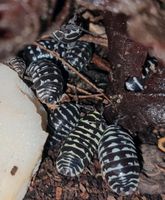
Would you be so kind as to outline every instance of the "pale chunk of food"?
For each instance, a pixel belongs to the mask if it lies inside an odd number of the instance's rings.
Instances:
[[[43,130],[46,126],[46,113],[41,105],[36,98],[32,92],[18,76],[15,72],[5,65],[0,64],[0,200],[19,200],[23,199],[31,180],[32,176],[37,169],[41,160],[42,153],[44,144],[47,137],[47,133]]]

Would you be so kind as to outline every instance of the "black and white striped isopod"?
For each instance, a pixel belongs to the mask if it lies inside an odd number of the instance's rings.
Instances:
[[[125,85],[126,89],[129,91],[136,92],[140,92],[144,90],[144,79],[137,77],[130,77],[126,80]]]
[[[47,59],[51,60],[53,59],[53,55],[52,55],[48,52],[46,50],[42,49],[38,46],[34,45],[29,45],[25,47],[22,52],[22,55],[21,55],[25,61],[27,65],[30,65],[34,60],[34,62],[41,59]],[[53,45],[52,43],[51,45]],[[45,42],[46,44],[46,41]]]
[[[68,48],[69,46],[73,46],[74,42],[80,37],[82,33],[82,29],[81,24],[78,19],[77,15],[74,15],[68,22],[67,24],[62,25],[60,30],[54,31],[53,34],[54,39],[60,42],[61,43],[63,43],[68,44]]]
[[[80,36],[81,36],[82,32],[80,27],[77,23],[77,17],[76,15],[71,19],[70,19],[68,23],[63,25],[60,30],[54,31],[52,35],[52,37],[48,37],[37,41],[38,43],[47,49],[51,50],[52,51],[57,51],[60,55],[62,58],[65,53],[66,50],[69,49],[74,46],[75,43]],[[21,53],[21,54],[27,65],[29,65],[31,62],[36,61],[39,59],[53,59],[53,57],[50,53],[36,45],[32,45],[27,45]]]
[[[10,68],[17,72],[18,75],[22,78],[23,78],[26,68],[26,65],[23,59],[19,57],[15,56],[17,57],[12,57],[8,59],[5,61],[4,60],[4,64],[8,65]]]
[[[37,41],[37,42],[45,48],[50,50],[52,51],[57,51],[62,58],[65,53],[67,49],[67,45],[63,44],[64,43],[60,43],[53,38],[54,37],[46,37],[48,38],[41,39]]]
[[[74,131],[70,133],[64,144],[61,149],[60,153],[56,161],[56,167],[58,172],[63,175],[73,177],[79,175],[89,163],[97,149],[100,138],[103,130],[103,126],[101,122],[102,120],[101,114],[96,111],[95,111],[88,114],[79,120],[79,122]]]
[[[66,58],[64,59],[79,71],[81,71],[85,70],[86,66],[90,63],[92,57],[93,51],[92,45],[89,43],[81,41],[77,41],[74,46],[74,47],[67,50],[63,56],[63,58]]]
[[[49,37],[49,38],[41,40],[38,41],[38,43],[42,45],[44,47],[52,51],[55,51],[59,53],[60,57],[64,58],[68,63],[74,67],[79,71],[80,71],[84,70],[91,60],[93,52],[93,48],[91,44],[83,41],[75,41],[74,46],[69,48],[68,48],[66,44],[60,43],[57,45],[53,39]],[[52,60],[51,56],[50,57]],[[33,52],[34,54],[34,51]]]
[[[130,77],[126,80],[125,85],[126,89],[129,91],[136,92],[140,92],[144,90],[145,86],[145,80],[152,74],[156,72],[156,67],[158,64],[157,58],[148,56],[144,64],[142,71],[141,77]]]
[[[81,41],[76,41],[74,46],[71,48],[67,48],[67,45],[62,43],[57,44],[57,42],[53,39],[50,37],[48,38],[39,40],[38,43],[43,46],[43,47],[52,51],[52,52],[55,51],[58,53],[59,53],[60,57],[64,58],[65,60],[79,71],[80,71],[84,70],[86,66],[90,63],[92,57],[93,51],[92,45],[89,43]],[[24,49],[23,53],[23,57],[28,65],[32,62],[41,59],[45,59],[54,60],[54,57],[50,53],[43,49],[42,49],[38,46],[33,45],[29,45]]]
[[[144,64],[142,71],[142,78],[145,79],[149,77],[151,73],[154,74],[152,73],[156,73],[157,69],[156,68],[158,64],[158,60],[154,57],[148,56]]]
[[[22,52],[21,55],[26,62],[26,63],[28,66],[31,62],[36,61],[40,59],[45,59],[54,60],[54,58],[52,54],[45,50],[46,49],[47,49],[53,52],[54,51],[58,53],[61,57],[65,57],[64,56],[67,50],[67,45],[62,43],[60,43],[57,41],[52,37],[46,37],[48,38],[41,39],[37,41],[38,44],[43,46],[45,49],[40,48],[40,46],[34,45],[27,45]]]
[[[42,103],[49,104],[53,104],[58,102],[61,98],[64,92],[64,87],[65,83],[60,69],[59,68],[60,63],[57,62],[56,64],[50,61],[51,60],[42,59],[31,63],[28,67],[26,71],[27,76],[29,76],[30,77],[32,82],[33,82],[32,88],[35,90],[36,94]]]
[[[73,130],[78,123],[80,116],[80,110],[78,105],[74,103],[68,103],[68,102],[58,106],[57,109],[48,111],[48,120],[49,136],[47,142],[47,146],[52,146],[59,143],[68,136],[71,131]]]
[[[99,143],[98,152],[99,161],[101,165],[102,174],[109,184],[111,189],[118,194],[123,195],[128,195],[135,191],[137,189],[139,178],[140,167],[134,142],[128,131],[127,131],[121,127],[116,125],[112,125],[107,127]]]

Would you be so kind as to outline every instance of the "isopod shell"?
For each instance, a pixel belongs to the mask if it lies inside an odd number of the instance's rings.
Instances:
[[[46,59],[39,59],[39,60],[32,62],[29,66],[26,71],[26,73],[31,79],[31,80],[33,83],[32,87],[35,91],[37,96],[42,103],[47,104],[55,104],[60,101],[60,99],[62,96],[64,92],[65,83],[60,69],[60,63],[56,62],[56,63]]]
[[[56,161],[56,167],[58,172],[63,175],[71,177],[78,176],[91,161],[92,158],[97,150],[99,140],[103,131],[103,129],[101,119],[101,114],[95,110],[95,111],[88,114],[79,120],[78,126],[71,132],[61,149],[60,153]]]
[[[78,104],[68,102],[60,105],[54,110],[48,110],[48,121],[49,135],[47,143],[47,146],[53,146],[59,143],[66,138],[75,127],[77,125],[80,118],[80,110]]]
[[[139,180],[140,164],[139,166],[138,158],[135,145],[132,138],[127,130],[126,130],[119,126],[115,125],[111,125],[106,128],[106,129],[99,143],[98,152],[99,161],[101,164],[101,168],[104,179],[105,178],[109,185],[112,190],[116,193],[122,195],[129,195],[133,193],[137,189]]]

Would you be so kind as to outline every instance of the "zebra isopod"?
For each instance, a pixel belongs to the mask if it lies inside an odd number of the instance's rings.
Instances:
[[[80,41],[75,41],[75,43],[73,47],[71,48],[67,48],[67,45],[62,43],[60,43],[58,44],[53,38],[49,37],[50,38],[38,40],[38,43],[43,46],[43,47],[52,51],[56,51],[62,58],[74,67],[79,71],[80,71],[84,70],[91,60],[93,52],[93,48],[91,44],[86,42]],[[40,59],[48,59],[53,61],[54,59],[53,55],[52,55],[45,50],[40,48],[39,46],[32,45],[28,45],[24,50],[23,57],[25,60],[27,64],[27,65],[34,61],[36,61]]]
[[[29,76],[30,77],[32,82],[33,82],[32,88],[35,90],[36,94],[42,103],[49,104],[53,104],[59,102],[64,92],[64,88],[65,84],[60,68],[60,63],[54,63],[49,60],[43,59],[42,60],[38,60],[34,62],[31,63],[28,67],[26,71],[27,76]]]
[[[36,61],[45,59],[54,61],[57,58],[54,58],[53,54],[51,54],[54,52],[58,53],[60,57],[64,59],[67,62],[74,67],[79,71],[85,70],[87,65],[90,63],[92,56],[93,52],[93,48],[91,44],[83,41],[78,41],[78,38],[81,36],[82,32],[81,28],[81,23],[78,22],[76,14],[74,17],[70,19],[68,23],[63,25],[60,30],[57,30],[53,32],[52,36],[49,36],[45,38],[41,38],[41,39],[37,41],[38,45],[37,44],[27,45],[20,54],[23,58],[25,61],[27,66]],[[71,73],[71,72],[64,64],[63,66],[64,68]],[[52,53],[51,53],[47,51],[48,50],[52,51]]]
[[[125,86],[128,91],[136,92],[140,92],[144,90],[144,79],[137,77],[129,77],[125,83]]]
[[[59,143],[68,136],[70,132],[74,129],[78,122],[80,117],[80,110],[78,105],[74,103],[73,103],[68,102],[61,105],[59,105],[57,109],[48,111],[48,121],[49,135],[47,145],[50,146],[54,146],[54,145]]]
[[[4,64],[8,65],[10,68],[17,72],[17,74],[21,77],[19,78],[23,78],[26,68],[26,65],[23,59],[17,56],[16,57],[12,57],[5,61],[4,60]]]
[[[58,172],[63,175],[72,177],[77,176],[82,172],[87,164],[89,164],[94,154],[97,149],[100,138],[103,130],[103,126],[101,122],[101,114],[95,110],[94,112],[91,112],[82,118],[80,118],[79,122],[74,131],[70,133],[64,144],[61,149],[60,153],[56,161],[56,167]]]
[[[150,77],[149,76],[157,71],[156,68],[158,64],[157,58],[148,56],[146,60],[142,69],[141,77],[130,77],[126,80],[125,84],[126,90],[134,92],[141,92],[146,88],[145,85],[145,80]]]
[[[79,16],[75,15],[67,22],[69,23],[62,25],[60,30],[57,30],[53,32],[53,36],[55,40],[59,41],[60,43],[69,44],[69,46],[72,46],[77,39],[81,36],[82,32],[81,28],[82,24],[79,22],[78,17]]]
[[[27,45],[23,50],[21,54],[21,55],[25,61],[27,65],[27,66],[31,64],[31,63],[42,59],[46,59],[53,60],[53,56],[48,52],[46,50],[42,49],[38,46],[34,45]]]
[[[152,57],[148,56],[144,64],[142,71],[142,78],[145,79],[151,74],[156,73],[157,69],[156,68],[158,64],[158,60],[154,57]]]
[[[92,57],[93,51],[92,45],[89,43],[81,41],[77,41],[74,46],[74,47],[69,49],[66,51],[64,56],[63,56],[68,63],[69,63],[79,71],[82,71],[86,69],[86,67],[90,62]]]
[[[82,41],[75,41],[73,46],[69,48],[68,49],[67,44],[63,43],[65,44],[61,43],[57,44],[57,42],[53,41],[53,39],[49,37],[50,38],[39,40],[38,43],[49,50],[58,52],[61,57],[71,65],[77,69],[79,71],[83,71],[90,62],[93,54],[93,46],[89,43]],[[46,54],[42,54],[43,56],[48,55]],[[52,59],[51,54],[49,58]],[[44,53],[44,52],[42,49],[41,51]],[[38,55],[40,55],[39,53]],[[34,54],[34,51],[33,52]]]
[[[106,128],[106,129],[99,142],[98,151],[98,155],[99,161],[101,165],[102,174],[105,179],[108,183],[111,189],[116,193],[122,195],[129,195],[131,194],[137,189],[139,180],[140,165],[139,164],[136,148],[132,138],[128,131],[117,125],[111,125]]]
[[[49,37],[38,40],[37,42],[44,47],[52,51],[57,51],[60,55],[62,58],[65,54],[65,50],[66,51],[71,48],[74,47],[75,43],[82,33],[80,26],[76,24],[77,17],[75,16],[71,19],[70,19],[68,23],[63,25],[60,30],[57,30],[53,32],[52,37]],[[22,53],[22,55],[28,65],[32,62],[35,61],[37,61],[39,59],[53,59],[53,57],[50,53],[43,49],[38,46],[34,45],[27,45],[24,49]]]

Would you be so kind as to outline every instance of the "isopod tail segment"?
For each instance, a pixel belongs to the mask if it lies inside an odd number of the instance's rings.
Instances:
[[[126,90],[133,92],[140,92],[144,90],[144,82],[145,82],[143,78],[139,77],[141,78],[137,77],[130,77],[126,80],[125,85]]]
[[[26,65],[24,60],[20,57],[16,56],[17,57],[12,57],[4,61],[4,65],[5,64],[15,71],[16,71],[19,77],[22,78],[24,77],[24,74],[26,69]]]
[[[154,57],[152,57],[148,55],[146,60],[142,69],[142,78],[145,79],[149,78],[151,75],[157,72],[158,60]]]
[[[146,79],[148,79],[151,75],[157,71],[156,68],[158,64],[158,60],[154,57],[152,57],[148,55],[146,60],[142,69],[142,72],[141,77],[129,77],[125,82],[125,86],[126,90],[134,92],[142,92],[145,88],[145,83]]]
[[[106,129],[99,142],[98,149],[98,155],[99,161],[101,165],[101,169],[103,177],[106,180],[113,192],[123,196],[130,195],[135,191],[137,190],[139,180],[140,166],[136,148],[132,137],[129,132],[120,126],[118,125],[111,125],[106,128]]]
[[[60,151],[60,153],[58,157],[57,156],[56,165],[57,171],[61,174],[65,176],[73,177],[75,176],[79,176],[86,166],[90,163],[92,158],[93,158],[94,154],[97,150],[99,140],[103,131],[103,128],[102,123],[100,123],[102,116],[97,110],[90,112],[80,119],[78,124],[74,130],[70,133]]]

